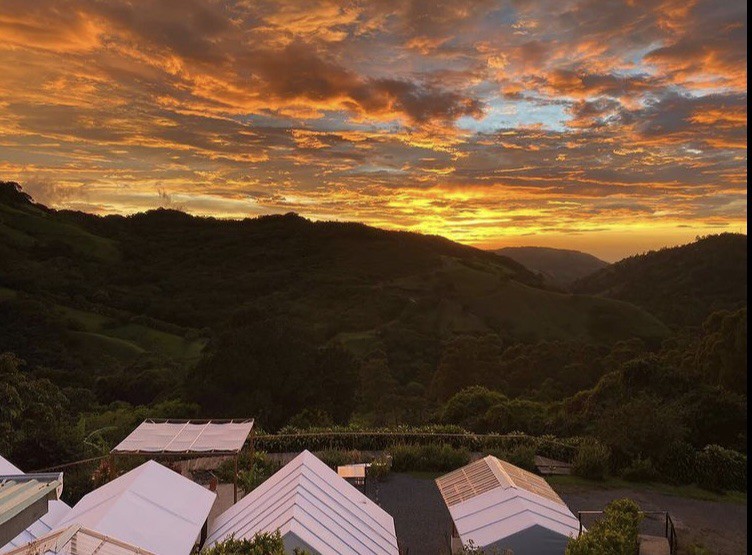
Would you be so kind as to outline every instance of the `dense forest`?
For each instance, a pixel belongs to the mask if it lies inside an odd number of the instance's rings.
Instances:
[[[255,417],[262,428],[273,431],[285,426],[455,424],[477,432],[521,433],[597,437],[619,457],[665,460],[686,448],[699,449],[711,443],[746,452],[746,236],[728,234],[703,238],[689,245],[633,257],[577,281],[575,294],[549,288],[541,276],[511,259],[430,236],[381,230],[351,223],[312,222],[293,214],[235,221],[196,217],[172,210],[158,210],[126,217],[51,210],[32,201],[15,182],[0,184],[0,416],[0,452],[24,468],[33,469],[105,452],[143,417]]]

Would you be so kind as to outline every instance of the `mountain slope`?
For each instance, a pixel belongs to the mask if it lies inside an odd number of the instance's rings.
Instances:
[[[667,329],[648,313],[625,303],[579,295],[561,294],[542,288],[539,277],[513,260],[436,237],[386,231],[352,223],[312,222],[293,214],[235,221],[195,217],[173,210],[157,210],[128,217],[116,216],[99,217],[76,212],[56,211],[34,204],[13,185],[6,184],[0,198],[0,254],[8,263],[0,267],[0,286],[50,307],[64,307],[47,319],[53,329],[62,321],[77,340],[109,345],[113,352],[125,357],[161,348],[162,354],[195,353],[193,339],[210,336],[240,311],[252,310],[296,320],[320,343],[338,339],[361,355],[376,349],[388,352],[411,337],[411,344],[433,349],[445,338],[464,333],[497,333],[527,341],[550,339],[607,342],[633,337],[655,340],[665,336]],[[81,324],[80,312],[106,315],[109,322],[94,326]],[[150,338],[144,327],[174,335]],[[135,348],[127,351],[121,341],[131,342]]]
[[[686,245],[665,249],[627,258],[578,281],[573,285],[574,291],[628,301],[643,307],[664,321],[676,326],[698,325],[712,312],[723,309],[732,310],[747,305],[747,235],[725,233],[718,235],[708,236]]]
[[[493,251],[500,255],[508,257],[518,262],[530,270],[543,276],[547,283],[564,287],[568,286],[575,281],[608,266],[608,263],[592,255],[578,251],[572,250],[532,246],[525,247],[506,247]]]

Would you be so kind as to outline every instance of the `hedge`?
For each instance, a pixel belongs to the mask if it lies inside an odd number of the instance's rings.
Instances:
[[[615,461],[592,447],[594,440],[582,437],[560,438],[552,435],[532,436],[521,433],[503,434],[476,434],[454,425],[431,425],[418,427],[404,426],[372,429],[353,426],[337,426],[321,428],[300,429],[287,426],[274,435],[256,431],[255,448],[271,452],[299,452],[305,449],[317,452],[346,451],[384,451],[399,445],[447,445],[455,449],[464,449],[470,452],[497,453],[528,453],[533,450],[538,455],[575,464],[575,472],[590,478],[598,478],[605,475]],[[661,459],[650,462],[657,477],[676,484],[695,483],[708,489],[746,491],[747,483],[746,455],[712,444],[700,451],[685,442],[676,442],[668,447]],[[647,461],[640,460],[617,466],[616,471],[622,470],[636,479],[642,479],[649,474]]]
[[[307,449],[312,451],[343,450],[358,450],[363,451],[387,449],[395,445],[406,444],[420,445],[445,444],[457,449],[462,448],[472,452],[512,451],[522,446],[535,449],[536,454],[558,460],[571,461],[582,438],[561,439],[551,435],[531,436],[522,433],[502,434],[474,434],[458,426],[446,425],[413,427],[401,426],[392,428],[364,429],[353,427],[344,427],[314,428],[303,430],[289,427],[283,428],[276,434],[257,433],[255,444],[258,448],[270,452],[297,452]]]

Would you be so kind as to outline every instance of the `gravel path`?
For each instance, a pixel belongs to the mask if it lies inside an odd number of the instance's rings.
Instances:
[[[440,555],[449,553],[449,537],[452,527],[451,517],[433,480],[426,478],[418,478],[405,474],[392,474],[383,482],[369,482],[368,496],[375,501],[394,518],[397,537],[401,548],[408,548],[407,555]]]

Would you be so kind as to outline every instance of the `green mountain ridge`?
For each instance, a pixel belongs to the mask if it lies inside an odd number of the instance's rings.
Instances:
[[[654,317],[628,304],[580,295],[562,294],[542,287],[539,277],[511,259],[435,237],[381,230],[360,224],[310,221],[293,214],[235,221],[195,217],[177,211],[161,209],[127,217],[117,216],[98,217],[82,213],[52,210],[34,204],[19,191],[15,197],[6,190],[0,208],[0,235],[3,255],[10,263],[0,274],[0,285],[41,299],[54,298],[58,304],[121,312],[194,330],[219,325],[240,309],[261,307],[305,322],[320,340],[343,339],[347,344],[354,336],[375,348],[383,348],[384,336],[404,327],[435,342],[457,333],[503,333],[526,340],[561,339],[607,342],[636,336],[651,340],[663,338],[667,330]]]
[[[699,325],[712,313],[719,310],[734,310],[747,306],[747,235],[725,233],[698,238],[695,242],[680,246],[663,249],[629,257],[581,279],[572,284],[572,289],[579,293],[623,300],[647,309],[671,326]]]
[[[534,246],[524,246],[520,247],[506,247],[493,251],[500,255],[509,257],[535,273],[542,275],[544,282],[558,287],[567,288],[575,281],[608,266],[608,263],[590,254],[574,250]]]

